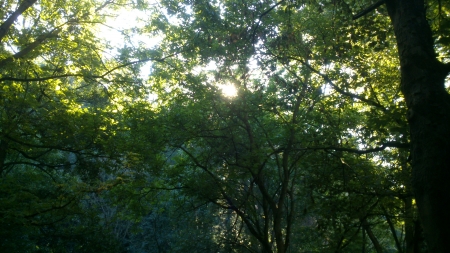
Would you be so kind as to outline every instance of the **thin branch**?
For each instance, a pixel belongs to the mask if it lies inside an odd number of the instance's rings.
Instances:
[[[145,191],[144,192],[143,190],[144,194],[148,194],[149,192],[157,190],[172,191],[177,190],[188,189],[191,187],[185,186],[180,186],[176,187],[145,187],[149,189]]]
[[[301,59],[294,57],[289,56],[288,58],[294,60],[298,61],[315,73],[322,77],[328,84],[332,86],[334,90],[341,94],[349,97],[352,98],[360,100],[378,108],[383,109],[381,110],[386,111],[386,108],[382,105],[374,101],[365,98],[365,97],[348,92],[338,87],[327,75],[322,73]]]
[[[381,146],[375,148],[371,148],[363,150],[349,148],[331,147],[310,147],[299,150],[329,150],[340,151],[358,154],[365,154],[377,152],[382,151],[389,147],[400,148],[409,148],[411,144],[407,143],[388,142],[386,143],[381,144]]]
[[[301,151],[305,151],[324,150],[329,150],[340,151],[358,154],[365,154],[377,152],[382,151],[389,147],[406,149],[410,148],[410,144],[408,143],[391,142],[387,142],[385,143],[381,143],[380,146],[363,150],[350,148],[346,148],[330,146],[324,147],[316,147],[296,148],[292,150]],[[285,148],[279,148],[273,152],[268,156],[270,156],[283,152]]]
[[[129,62],[119,65],[115,67],[100,75],[88,75],[72,73],[67,73],[67,74],[51,76],[34,78],[24,78],[8,77],[8,76],[0,78],[0,81],[16,81],[20,82],[39,81],[43,81],[62,78],[73,77],[85,77],[95,79],[99,79],[104,78],[109,74],[113,72],[118,69],[126,67],[134,64],[147,62],[149,61],[162,62],[166,59],[175,55],[176,54],[171,54],[171,55],[158,59],[152,58],[148,58]]]
[[[7,135],[3,135],[3,137],[4,137],[11,141],[18,143],[18,144],[30,147],[48,149],[54,149],[58,150],[71,152],[76,153],[78,153],[84,149],[77,150],[63,147],[59,146],[46,145],[34,144],[21,141],[11,137],[12,136]],[[31,157],[30,159],[32,159]]]
[[[62,205],[57,206],[53,206],[50,208],[42,210],[39,210],[35,213],[24,216],[26,218],[32,218],[36,216],[41,215],[44,213],[49,212],[56,210],[64,209],[65,208],[71,204],[76,198],[74,197],[71,199],[66,203]]]
[[[92,142],[88,143],[85,147],[77,149],[71,148],[72,147],[67,147],[55,145],[50,145],[36,144],[24,142],[19,140],[15,139],[8,135],[4,135],[2,136],[11,141],[18,143],[18,144],[30,147],[35,148],[49,149],[75,153],[81,155],[89,156],[93,157],[102,158],[111,158],[110,156],[104,155],[96,154],[92,152],[86,152],[93,143]],[[42,164],[49,167],[61,167],[66,165],[59,165],[55,166],[46,164]],[[15,150],[22,154],[25,154],[25,152],[14,149]],[[33,160],[31,156],[26,158]]]
[[[259,27],[261,23],[262,18],[270,12],[275,8],[284,2],[285,2],[285,0],[281,0],[267,10],[261,14],[259,15],[258,22],[253,30],[252,39],[252,43],[255,43],[255,40],[256,32]]]
[[[69,74],[58,75],[46,77],[30,78],[25,78],[7,77],[0,78],[0,81],[16,81],[21,82],[40,81],[45,81],[55,79],[71,77],[83,77],[86,75],[80,74],[73,74],[69,73]]]
[[[36,164],[38,163],[26,162],[11,162],[4,165],[8,166],[21,165],[26,165],[31,166],[40,170],[52,179],[53,182],[57,182],[57,181],[53,175],[45,169],[44,170],[44,166],[49,167],[53,167],[42,163]],[[57,166],[52,166],[55,167]]]

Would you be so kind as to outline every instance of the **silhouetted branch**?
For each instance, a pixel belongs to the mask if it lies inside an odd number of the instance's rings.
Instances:
[[[377,2],[376,3],[371,5],[362,11],[355,15],[354,15],[352,19],[355,20],[365,15],[374,10],[380,6],[385,3],[385,0],[381,0]]]
[[[19,6],[16,11],[13,12],[4,23],[0,25],[0,43],[4,37],[5,37],[13,23],[16,21],[19,16],[34,4],[38,0],[24,0]]]
[[[358,154],[365,154],[377,152],[385,150],[385,149],[390,147],[397,148],[401,148],[405,149],[410,148],[410,144],[408,143],[391,142],[387,142],[385,143],[381,143],[380,146],[363,150],[351,148],[346,148],[329,146],[325,147],[312,147],[298,148],[293,150],[302,151],[306,151],[311,150],[309,151],[320,150],[330,150],[346,152]],[[276,154],[284,151],[284,147],[276,150],[271,154]]]
[[[308,68],[313,72],[322,77],[329,85],[333,87],[334,90],[343,95],[347,96],[351,98],[357,99],[367,103],[371,105],[381,109],[386,112],[386,108],[382,105],[378,103],[375,101],[367,99],[365,97],[345,91],[335,84],[327,75],[322,73],[303,60],[295,57],[287,57],[290,59],[298,61],[304,65]]]
[[[43,81],[62,78],[73,77],[82,77],[95,79],[99,79],[104,78],[109,74],[121,68],[122,68],[135,64],[147,62],[149,61],[162,62],[166,59],[175,55],[176,54],[173,54],[159,59],[151,58],[144,59],[128,62],[117,66],[111,69],[100,75],[89,75],[73,73],[69,73],[60,75],[49,76],[45,77],[29,78],[20,78],[12,77],[8,76],[0,78],[0,81],[16,81],[20,82],[39,81]]]
[[[252,43],[256,42],[255,41],[255,38],[256,32],[259,27],[261,23],[262,18],[278,6],[282,4],[286,0],[282,0],[276,3],[276,4],[272,6],[267,10],[261,14],[260,15],[258,19],[258,22],[253,30],[252,39]]]

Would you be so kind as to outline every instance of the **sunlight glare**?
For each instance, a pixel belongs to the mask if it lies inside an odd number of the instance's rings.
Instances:
[[[225,85],[219,85],[220,89],[221,89],[224,96],[229,97],[233,97],[237,96],[237,90],[235,86],[231,84],[227,84]]]

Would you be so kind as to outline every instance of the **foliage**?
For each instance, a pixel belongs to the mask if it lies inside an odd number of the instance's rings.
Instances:
[[[409,142],[405,104],[398,88],[399,72],[395,38],[384,5],[353,22],[352,15],[372,3],[368,1],[339,0],[333,1],[177,1],[35,1],[7,2],[1,3],[0,58],[0,249],[13,252],[361,252],[404,252],[423,243],[410,185]],[[429,0],[428,16],[436,35],[436,47],[441,58],[447,59],[448,4]],[[126,8],[144,14],[134,28],[120,30],[124,44],[98,36],[111,17]],[[237,96],[225,96],[223,86],[235,87]],[[156,47],[139,40],[145,36],[160,42]],[[144,68],[150,68],[149,77],[143,76]]]

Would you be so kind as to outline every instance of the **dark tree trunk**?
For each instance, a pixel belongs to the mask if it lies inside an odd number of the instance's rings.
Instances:
[[[414,225],[414,219],[412,202],[412,198],[407,196],[404,200],[405,210],[405,220],[404,218],[405,226],[405,241],[406,245],[405,249],[405,253],[419,253],[414,251],[414,244],[415,246],[414,237],[415,228]]]
[[[408,120],[410,127],[413,176],[412,183],[420,218],[429,248],[429,252],[438,253],[450,253],[450,214],[449,210],[450,204],[450,97],[444,86],[444,82],[449,70],[448,66],[438,61],[434,50],[434,43],[430,27],[426,19],[425,12],[424,0],[386,0],[388,11],[393,24],[397,42],[401,66],[401,89],[408,107]]]
[[[8,148],[8,142],[4,140],[0,140],[0,179],[3,175],[3,172],[5,168],[5,166],[4,165],[6,160]]]
[[[366,218],[362,219],[361,218],[361,223],[363,228],[366,232],[366,233],[369,237],[377,253],[382,253],[383,251],[381,245],[378,240],[375,236],[372,231],[369,223],[368,223]]]

